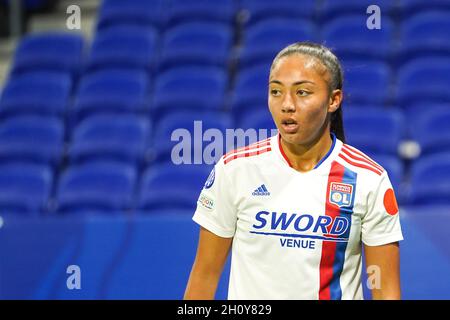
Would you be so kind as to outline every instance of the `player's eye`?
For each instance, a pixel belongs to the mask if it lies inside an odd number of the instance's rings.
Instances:
[[[300,96],[306,96],[310,94],[308,91],[302,90],[297,90],[297,95]]]
[[[276,97],[281,95],[281,90],[277,89],[270,89],[270,93],[271,95]]]

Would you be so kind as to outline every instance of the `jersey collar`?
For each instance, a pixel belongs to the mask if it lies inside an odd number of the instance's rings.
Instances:
[[[342,144],[340,140],[336,138],[335,134],[331,132],[332,143],[331,147],[327,153],[316,165],[311,171],[313,171],[323,167],[326,167],[329,162],[337,155]],[[294,170],[282,147],[280,139],[282,138],[279,132],[277,135],[273,137],[273,141],[276,146],[275,151],[284,163]]]

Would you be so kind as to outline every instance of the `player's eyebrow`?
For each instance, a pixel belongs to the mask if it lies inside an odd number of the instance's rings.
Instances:
[[[297,81],[292,84],[293,85],[299,85],[304,83],[308,83],[315,84],[315,82],[307,80],[300,80],[302,81]],[[274,83],[276,84],[283,85],[283,83],[281,81],[277,80],[271,80],[269,83],[269,84]]]

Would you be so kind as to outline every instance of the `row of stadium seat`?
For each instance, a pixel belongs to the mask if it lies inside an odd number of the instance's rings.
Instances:
[[[205,165],[176,166],[170,163],[150,166],[139,175],[135,166],[119,162],[102,160],[68,166],[58,178],[49,166],[27,163],[18,163],[0,165],[0,213],[5,214],[37,214],[58,212],[62,213],[92,211],[100,211],[109,212],[138,209],[142,211],[173,210],[193,210],[200,190],[211,168]],[[411,175],[411,184],[399,198],[401,204],[407,203],[412,205],[448,203],[449,187],[447,169],[450,165],[450,152],[418,159],[412,166]],[[402,190],[396,176],[396,166],[401,168],[401,162],[393,162],[388,169],[395,189]]]
[[[324,22],[341,15],[352,14],[365,14],[368,7],[372,5],[378,5],[384,15],[389,15],[397,17],[408,17],[411,13],[429,9],[441,10],[450,9],[450,5],[447,1],[432,0],[425,3],[420,0],[401,0],[397,1],[387,0],[345,0],[337,2],[333,0],[307,0],[299,2],[298,0],[280,0],[276,2],[269,0],[222,0],[213,2],[206,0],[155,0],[151,1],[143,0],[130,0],[126,1],[105,0],[100,10],[98,28],[101,29],[117,23],[137,23],[143,25],[151,25],[159,28],[169,25],[195,20],[217,21],[230,23],[234,22],[238,13],[242,13],[247,24],[255,23],[265,18],[277,16],[293,18],[313,18]]]
[[[403,63],[414,57],[435,53],[448,54],[450,47],[450,43],[446,32],[450,24],[450,11],[446,12],[429,11],[416,14],[400,25],[396,25],[388,17],[383,17],[381,28],[369,30],[366,24],[367,17],[363,15],[355,15],[345,16],[329,21],[322,25],[320,32],[315,24],[309,21],[300,21],[292,19],[284,19],[276,18],[264,20],[243,30],[242,52],[238,52],[238,58],[241,66],[254,62],[267,62],[279,49],[289,43],[295,42],[301,39],[324,43],[335,51],[340,58],[347,59],[363,58],[384,59],[395,64]]]
[[[450,52],[450,41],[447,34],[450,24],[450,11],[446,12],[425,12],[412,17],[409,25],[400,26],[401,34],[400,39],[394,39],[396,29],[388,19],[383,20],[383,27],[379,30],[367,30],[364,17],[350,16],[334,20],[323,27],[323,37],[317,36],[314,25],[310,22],[287,19],[273,19],[265,20],[245,30],[241,48],[233,52],[234,28],[221,23],[201,22],[193,22],[180,25],[168,30],[160,40],[156,29],[131,25],[119,25],[97,32],[87,60],[83,62],[83,40],[81,36],[60,34],[52,34],[26,37],[19,46],[15,54],[13,73],[18,73],[35,68],[49,68],[74,72],[79,71],[81,67],[93,70],[105,67],[133,67],[151,70],[157,66],[158,71],[182,64],[193,64],[227,66],[235,56],[239,62],[239,68],[244,69],[256,64],[269,64],[279,49],[300,39],[322,42],[333,48],[340,58],[345,60],[374,59],[380,60],[395,57],[395,66],[425,55],[438,55],[447,56]]]
[[[215,128],[225,137],[228,129],[258,130],[264,129],[268,132],[276,127],[267,109],[261,106],[259,110],[255,109],[236,123],[229,113],[221,112],[210,112],[174,111],[161,118],[158,122],[151,122],[148,117],[132,114],[98,114],[86,118],[70,130],[61,119],[36,115],[27,115],[8,118],[0,122],[0,162],[21,159],[58,165],[66,153],[69,159],[73,161],[86,158],[98,157],[114,157],[135,163],[167,160],[167,155],[175,144],[172,140],[173,133],[180,127],[192,136],[196,135],[194,121],[201,121],[201,136],[208,129]],[[402,114],[398,110],[362,108],[358,109],[349,109],[344,112],[344,123],[349,143],[371,155],[385,154],[395,156],[399,155],[399,147],[408,137],[406,131],[407,127],[412,140],[416,141],[423,155],[450,151],[450,130],[448,124],[450,120],[450,108],[444,107],[426,113],[423,117],[414,121],[406,122]],[[237,144],[230,147],[239,147]]]
[[[117,20],[159,26],[185,21],[204,19],[206,20],[232,22],[241,9],[246,13],[248,24],[264,18],[274,16],[292,17],[315,18],[323,20],[328,20],[339,15],[365,12],[369,5],[378,5],[384,14],[402,17],[424,9],[450,9],[450,5],[447,1],[433,0],[425,2],[421,0],[379,0],[375,1],[365,0],[341,0],[338,5],[334,0],[310,0],[302,1],[300,6],[298,0],[280,0],[275,3],[269,0],[218,0],[213,2],[206,0],[193,0],[189,1],[181,0],[130,0],[126,1],[110,0],[104,0],[100,12],[100,27],[107,26],[112,23],[117,23]],[[25,10],[36,10],[48,7],[59,0],[21,0]],[[9,5],[10,0],[0,0],[0,5]]]
[[[0,213],[5,214],[38,214],[56,212],[62,213],[73,212],[79,213],[91,210],[109,212],[138,208],[144,210],[173,209],[191,209],[195,208],[196,199],[209,172],[210,168],[203,166],[192,166],[187,170],[183,167],[171,165],[152,166],[142,173],[142,178],[138,181],[138,171],[132,165],[111,161],[97,161],[68,167],[57,180],[51,168],[43,165],[24,163],[9,164],[0,166]],[[56,198],[52,199],[54,193]]]
[[[100,9],[98,29],[106,28],[112,25],[123,23],[157,27],[161,28],[185,22],[202,20],[207,21],[233,23],[239,15],[243,17],[247,25],[258,22],[263,19],[274,17],[297,18],[313,18],[319,21],[324,22],[343,15],[354,14],[365,14],[368,7],[372,5],[379,6],[383,15],[388,15],[397,18],[407,18],[413,13],[425,10],[450,10],[450,5],[447,1],[435,0],[425,2],[421,0],[379,0],[375,1],[367,0],[343,0],[338,3],[332,0],[305,0],[300,3],[296,0],[280,0],[275,2],[268,0],[221,0],[212,2],[207,0],[192,0],[188,1],[182,0],[130,0],[126,1],[110,0],[104,0]],[[28,10],[36,10],[48,7],[59,0],[22,0],[24,8]],[[8,5],[10,0],[0,0],[0,5]]]
[[[249,109],[258,108],[267,104],[267,92],[268,66],[261,65],[238,73],[234,82],[230,79],[227,71],[223,68],[208,66],[186,66],[168,69],[151,79],[146,72],[142,70],[113,68],[85,74],[81,78],[80,82],[76,84],[67,73],[55,71],[32,71],[11,77],[4,88],[0,100],[0,116],[4,117],[20,114],[44,114],[58,116],[68,115],[78,121],[88,115],[100,112],[150,113],[156,118],[177,109],[202,111],[223,110],[230,110],[235,114],[241,114]],[[450,58],[424,58],[413,61],[398,71],[397,82],[393,79],[395,74],[386,66],[380,63],[346,64],[346,80],[344,85],[346,105],[370,107],[401,106],[405,109],[420,112],[423,105],[438,105],[450,102],[450,92],[446,89],[450,84]],[[203,95],[208,92],[208,99]]]

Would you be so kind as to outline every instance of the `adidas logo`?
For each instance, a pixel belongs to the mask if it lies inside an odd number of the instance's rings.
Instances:
[[[270,196],[270,192],[267,189],[265,185],[266,184],[263,184],[255,190],[253,191],[252,195],[255,196]]]

